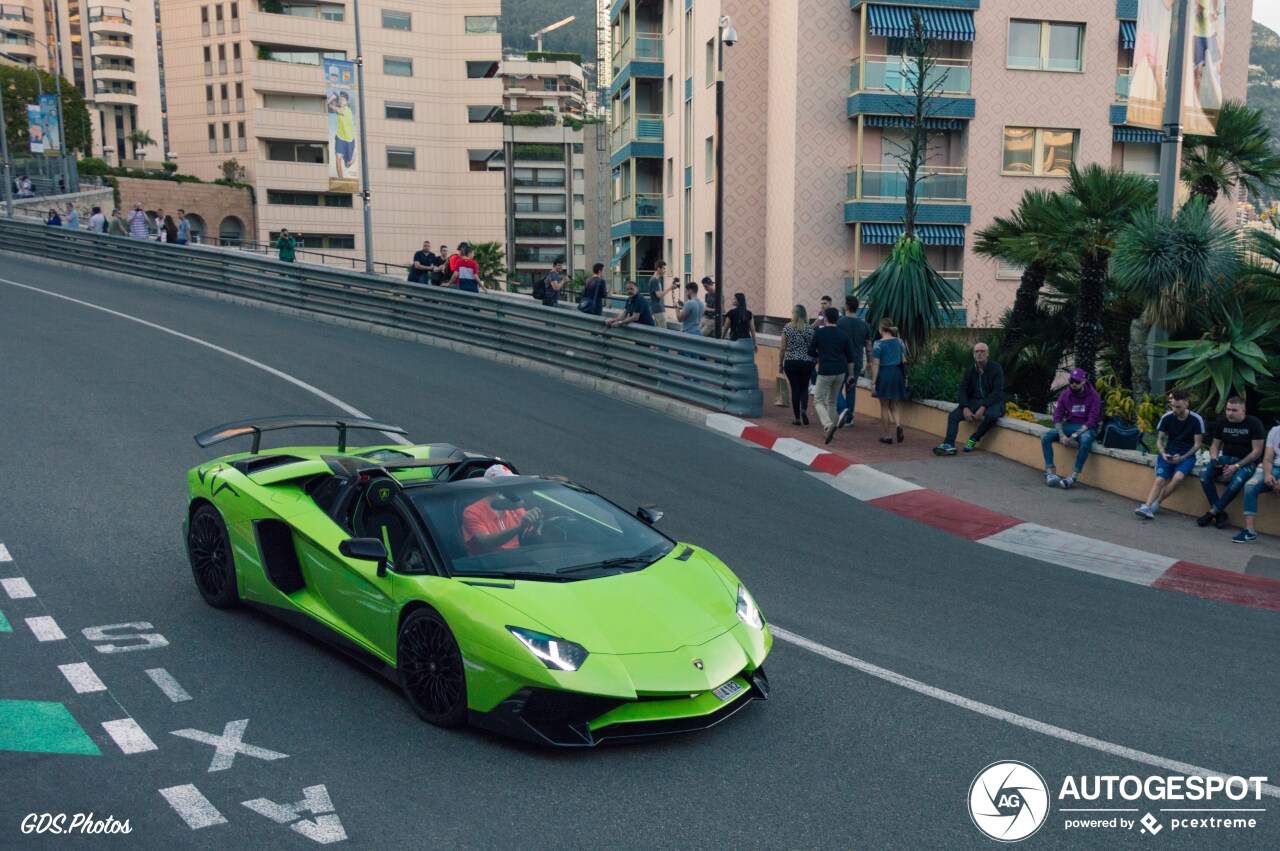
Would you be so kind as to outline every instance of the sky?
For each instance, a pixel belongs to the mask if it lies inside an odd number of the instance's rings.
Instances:
[[[1263,24],[1275,32],[1280,33],[1280,0],[1254,0],[1253,9],[1253,20]]]

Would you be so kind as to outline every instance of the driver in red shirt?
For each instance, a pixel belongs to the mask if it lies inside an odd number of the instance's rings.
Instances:
[[[537,508],[527,511],[523,508],[504,510],[495,509],[492,503],[505,498],[500,493],[493,493],[478,500],[464,509],[462,516],[462,537],[469,556],[504,549],[519,548],[524,532],[536,525],[541,518],[541,510]],[[493,465],[485,471],[484,477],[489,479],[516,475],[504,465]]]

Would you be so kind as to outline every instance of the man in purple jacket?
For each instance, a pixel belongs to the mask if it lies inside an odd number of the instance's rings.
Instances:
[[[1045,482],[1049,487],[1058,486],[1066,490],[1073,487],[1084,466],[1096,438],[1102,406],[1099,394],[1087,381],[1087,376],[1084,370],[1075,367],[1070,374],[1068,386],[1058,398],[1053,417],[1054,427],[1042,435],[1042,450],[1046,467]],[[1073,472],[1069,477],[1061,478],[1056,475],[1054,460],[1054,445],[1055,441],[1066,447],[1078,446]]]

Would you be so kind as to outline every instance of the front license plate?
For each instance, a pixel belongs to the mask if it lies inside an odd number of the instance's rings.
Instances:
[[[730,680],[721,686],[713,690],[713,695],[723,702],[728,700],[743,690],[745,687],[735,680]]]

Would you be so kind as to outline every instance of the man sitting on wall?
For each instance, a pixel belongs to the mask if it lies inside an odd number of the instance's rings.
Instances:
[[[961,420],[979,424],[963,448],[966,453],[971,452],[982,438],[998,421],[1004,413],[1004,377],[1002,368],[999,364],[989,360],[989,349],[986,343],[978,342],[973,348],[974,362],[967,367],[958,388],[958,404],[948,417],[948,427],[943,443],[933,449],[934,454],[940,456],[953,456],[957,453],[954,445]]]

